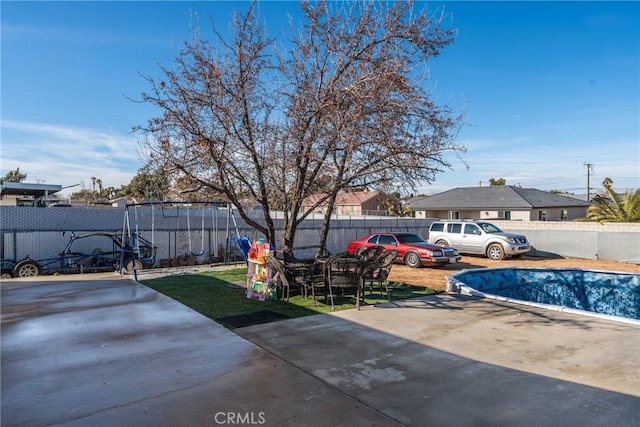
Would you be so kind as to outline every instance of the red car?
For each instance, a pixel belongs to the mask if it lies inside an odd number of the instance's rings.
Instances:
[[[403,263],[411,267],[418,268],[422,266],[442,266],[460,261],[461,257],[456,249],[433,244],[427,242],[417,234],[407,233],[401,233],[381,232],[379,233],[371,233],[357,240],[349,242],[347,249],[347,253],[358,254],[368,247],[375,246],[381,246],[388,250],[396,249],[398,252],[397,262]]]

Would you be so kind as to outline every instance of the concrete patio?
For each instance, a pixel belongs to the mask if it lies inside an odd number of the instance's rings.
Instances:
[[[177,302],[127,278],[113,274],[46,277],[4,281],[1,286],[2,426],[86,425],[109,426],[193,426],[208,425],[326,426],[525,425],[547,426],[570,425],[595,426],[640,425],[640,327],[501,302],[448,295],[439,295],[398,303],[277,322],[238,329],[234,333]]]

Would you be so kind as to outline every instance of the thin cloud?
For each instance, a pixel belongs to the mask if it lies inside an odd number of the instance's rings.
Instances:
[[[17,168],[28,175],[28,181],[33,182],[39,180],[54,184],[73,185],[97,177],[102,179],[103,185],[118,187],[128,183],[142,165],[140,158],[138,140],[132,135],[124,135],[98,129],[69,127],[20,121],[2,120],[2,174]]]
[[[453,165],[453,170],[437,175],[435,183],[417,189],[419,193],[430,194],[448,190],[455,187],[487,185],[490,178],[505,178],[508,185],[519,185],[543,190],[585,188],[587,171],[584,163],[588,162],[594,165],[591,176],[591,186],[597,188],[605,177],[613,178],[615,188],[624,191],[640,188],[639,161],[639,147],[629,140],[613,138],[607,141],[585,141],[581,144],[564,145],[565,141],[552,139],[541,142],[535,142],[533,137],[516,136],[508,138],[469,138],[459,141],[469,148],[462,158],[469,167],[468,169],[452,155],[444,157]]]

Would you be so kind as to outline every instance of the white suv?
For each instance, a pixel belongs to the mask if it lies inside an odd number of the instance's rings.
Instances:
[[[525,236],[504,232],[496,226],[488,222],[472,220],[445,220],[441,221],[434,221],[431,225],[426,237],[428,241],[440,245],[456,248],[460,253],[484,255],[490,259],[501,260],[507,257],[518,257],[530,251],[531,247]]]

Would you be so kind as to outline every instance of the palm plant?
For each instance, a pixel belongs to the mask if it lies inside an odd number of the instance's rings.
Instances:
[[[614,191],[612,179],[608,177],[604,179],[603,184],[605,191],[605,195],[596,195],[593,199],[593,203],[588,209],[587,214],[587,218],[592,221],[605,222],[640,222],[640,189],[619,194]]]

